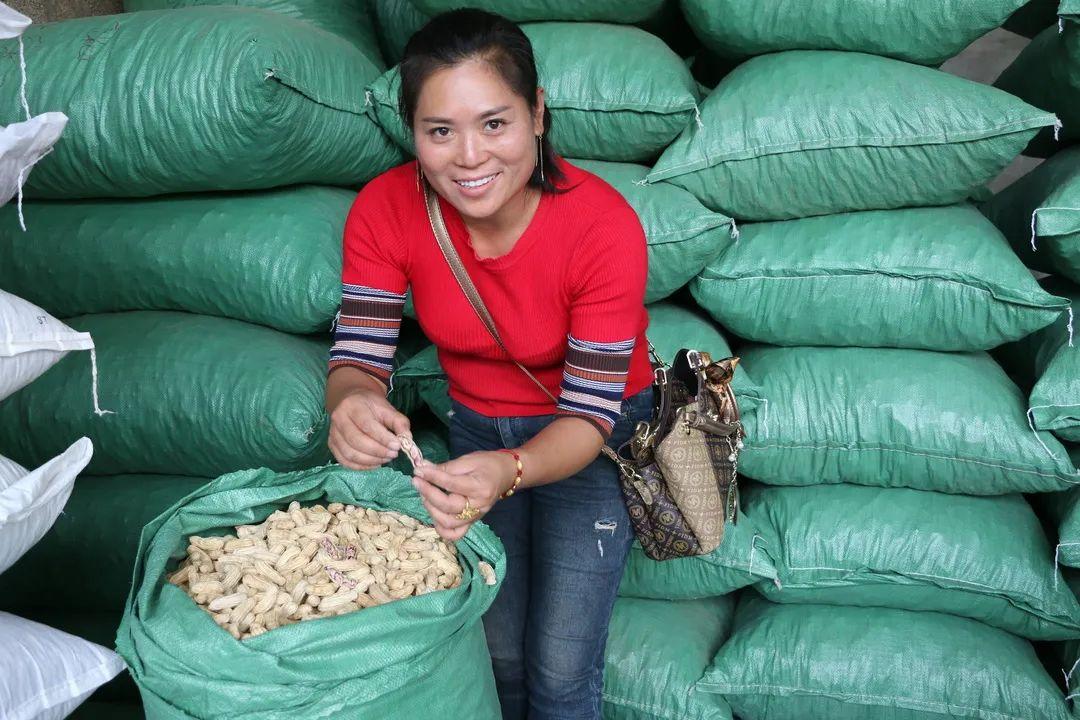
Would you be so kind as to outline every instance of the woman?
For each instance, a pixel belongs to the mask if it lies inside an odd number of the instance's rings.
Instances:
[[[463,9],[438,16],[411,38],[401,65],[401,114],[414,135],[417,161],[390,170],[362,189],[347,219],[344,243],[343,301],[330,362],[326,405],[331,414],[330,447],[342,466],[369,470],[395,457],[410,423],[385,400],[406,288],[411,286],[418,321],[435,346],[448,377],[453,409],[450,432],[451,462],[417,468],[413,481],[442,538],[461,539],[471,524],[482,518],[504,542],[509,563],[503,586],[483,620],[504,718],[599,718],[604,649],[609,621],[632,535],[614,463],[598,455],[603,442],[615,447],[629,439],[634,425],[652,414],[651,372],[644,335],[648,320],[643,302],[647,270],[645,235],[633,210],[611,186],[556,156],[546,138],[551,127],[529,40],[515,25],[495,14]],[[424,184],[434,189],[453,243],[511,355],[500,349],[462,292],[438,246],[425,209]],[[514,363],[516,359],[537,377],[557,404]]]

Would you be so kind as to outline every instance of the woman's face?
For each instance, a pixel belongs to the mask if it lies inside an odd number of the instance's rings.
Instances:
[[[536,112],[531,112],[526,100],[515,93],[490,64],[482,60],[472,60],[435,72],[424,82],[418,98],[413,127],[417,156],[426,178],[437,191],[467,219],[490,220],[506,209],[513,211],[512,200],[521,197],[538,161],[537,137],[543,130],[543,90],[538,90]]]

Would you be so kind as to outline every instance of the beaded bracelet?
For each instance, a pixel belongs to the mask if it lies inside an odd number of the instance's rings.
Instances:
[[[509,489],[500,495],[500,499],[507,499],[513,495],[522,481],[523,471],[523,465],[520,456],[516,451],[508,449],[499,449],[498,451],[510,454],[516,462],[516,473],[513,484]]]

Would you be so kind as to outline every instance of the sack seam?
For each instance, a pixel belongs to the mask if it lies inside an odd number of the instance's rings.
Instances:
[[[1020,716],[1005,714],[979,707],[941,703],[898,696],[894,696],[839,692],[831,693],[826,691],[760,683],[747,683],[743,684],[698,682],[698,686],[704,688],[714,688],[719,694],[751,694],[739,691],[748,689],[788,691],[801,694],[832,699],[839,695],[847,699],[874,701],[893,701],[892,705],[885,704],[881,706],[895,707],[896,700],[913,704],[914,709],[922,709],[947,714],[953,710],[970,711],[982,714],[981,717],[988,717],[1000,720],[1027,720]]]
[[[830,273],[806,274],[787,276],[751,275],[701,275],[700,280],[719,282],[729,281],[736,282],[747,280],[773,280],[778,281],[791,280],[824,279],[851,277],[864,277],[878,275],[896,279],[907,280],[914,283],[923,282],[938,282],[946,284],[953,284],[988,294],[994,299],[1001,303],[1037,309],[1054,310],[1067,308],[1070,304],[1062,298],[1059,306],[1039,304],[1032,300],[1023,300],[1004,297],[998,293],[1009,290],[1007,288],[982,285],[932,274],[906,274],[875,269],[862,271],[840,270]]]
[[[1047,605],[1053,604],[1051,598],[1035,595],[1022,591],[1011,591],[985,584],[953,577],[912,571],[889,571],[902,577],[925,578],[933,580],[941,580],[991,591],[988,595],[1013,604],[1012,599],[1021,600],[1029,607],[1021,609],[1034,616],[1049,622],[1080,628],[1080,623],[1063,621],[1058,619],[1070,620],[1068,615],[1057,615],[1041,612],[1034,602]],[[797,572],[832,571],[847,575],[856,574],[863,578],[880,578],[884,576],[883,572],[864,573],[851,569],[827,567],[796,567],[785,565],[785,570]],[[791,584],[785,581],[785,589],[796,589],[815,590],[822,589],[821,585],[807,584]],[[965,591],[965,588],[941,588],[947,590]],[[890,585],[895,583],[883,582],[874,582],[878,585]]]
[[[656,181],[711,168],[727,161],[752,160],[770,156],[814,150],[838,150],[864,147],[879,148],[895,148],[967,143],[994,138],[1001,135],[1050,126],[1044,119],[1032,118],[953,135],[915,135],[904,138],[884,136],[857,136],[827,137],[792,142],[753,146],[739,150],[726,151],[714,155],[706,152],[694,160],[651,172],[647,177]]]
[[[901,453],[921,457],[982,465],[1015,472],[1060,479],[1073,484],[1080,484],[1080,479],[1074,480],[1068,480],[1068,476],[1057,472],[1049,473],[1037,470],[1031,470],[1004,464],[960,457],[940,455],[901,448],[887,447],[879,445],[855,443],[856,447],[841,446],[828,443],[811,445],[777,444],[765,445],[747,445],[746,450],[781,449],[806,450],[818,450],[822,449],[855,452],[870,450]],[[1079,471],[1070,476],[1074,477],[1080,475]]]

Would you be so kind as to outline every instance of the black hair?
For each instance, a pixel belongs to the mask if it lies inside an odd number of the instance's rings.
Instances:
[[[439,14],[433,18],[409,39],[399,68],[400,76],[399,111],[406,126],[411,130],[421,88],[424,82],[436,71],[474,59],[483,59],[493,67],[513,91],[525,99],[531,111],[535,111],[538,82],[538,73],[531,43],[523,31],[514,23],[500,15],[476,9],[458,9]],[[542,180],[539,163],[527,184],[546,192],[557,192],[557,183],[565,178],[556,161],[556,155],[548,139],[552,121],[550,114],[545,107],[543,119],[542,158],[544,172]]]

